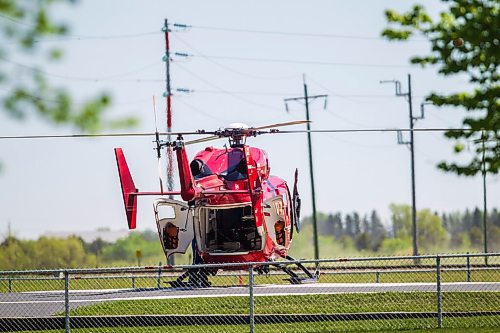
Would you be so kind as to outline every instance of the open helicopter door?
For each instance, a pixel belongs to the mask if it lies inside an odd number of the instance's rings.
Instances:
[[[153,205],[160,241],[167,257],[174,253],[185,253],[194,238],[194,229],[191,214],[187,204],[183,202],[165,198],[161,198],[154,201]]]
[[[292,210],[293,222],[298,233],[299,232],[300,232],[301,223],[300,222],[300,218],[301,200],[299,196],[297,185],[298,181],[298,169],[295,170],[294,183],[293,189],[292,204]]]
[[[280,247],[284,248],[288,248],[290,240],[291,232],[291,225],[287,221],[285,216],[286,214],[285,204],[282,196],[275,196],[264,201],[263,204],[264,218],[266,225],[267,230],[271,239],[277,243]]]

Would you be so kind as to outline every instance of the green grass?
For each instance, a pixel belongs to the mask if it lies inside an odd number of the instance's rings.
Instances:
[[[431,332],[442,333],[497,333],[500,327],[488,326],[488,317],[477,317],[475,318],[445,319],[443,323],[444,328],[436,329],[436,319],[410,320],[370,321],[342,322],[324,322],[308,323],[276,324],[256,325],[255,332],[276,333],[290,332],[303,333],[355,332],[360,333],[376,332],[383,333],[391,333],[403,331],[410,333],[427,333]],[[143,333],[166,333],[170,332],[181,333],[208,333],[212,332],[237,333],[245,333],[249,332],[249,325],[215,325],[209,326],[139,327],[99,328],[77,329],[71,329],[71,332],[80,333],[130,333],[134,332]],[[49,331],[37,331],[35,332],[51,333],[62,332],[59,330],[53,330]]]
[[[412,312],[425,312],[436,311],[436,293],[415,292],[401,293],[390,292],[386,293],[298,295],[282,296],[256,296],[255,301],[255,314],[332,313],[387,312],[405,311]],[[195,298],[175,299],[160,299],[104,302],[72,310],[71,315],[91,316],[96,315],[150,315],[173,314],[248,314],[249,296],[237,296],[235,297]],[[468,311],[500,311],[500,292],[472,292],[454,293],[443,293],[443,311],[447,312]]]

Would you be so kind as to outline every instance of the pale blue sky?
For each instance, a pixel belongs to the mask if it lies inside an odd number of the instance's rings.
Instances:
[[[394,86],[378,84],[382,79],[400,79],[406,92],[406,73],[412,73],[414,109],[418,110],[422,97],[431,91],[449,92],[463,90],[466,86],[465,77],[445,78],[436,75],[434,69],[423,69],[408,65],[410,55],[427,53],[428,44],[419,39],[406,43],[391,43],[377,38],[385,25],[383,13],[385,8],[409,9],[415,1],[112,1],[83,1],[75,6],[58,6],[54,15],[72,26],[70,39],[40,42],[41,47],[59,46],[66,51],[63,63],[45,67],[53,84],[68,87],[79,102],[103,90],[112,93],[114,104],[109,113],[110,117],[135,116],[141,119],[141,125],[133,131],[154,131],[151,95],[157,95],[162,130],[164,122],[165,101],[160,97],[165,89],[164,40],[160,30],[164,19],[194,26],[186,31],[172,33],[171,47],[174,52],[184,52],[195,55],[187,59],[175,58],[172,64],[172,87],[194,89],[190,95],[177,94],[173,99],[174,130],[216,129],[233,122],[243,122],[254,126],[305,118],[304,109],[300,104],[290,105],[290,114],[285,112],[283,98],[302,95],[302,73],[307,75],[310,94],[330,94],[326,111],[319,102],[311,105],[312,129],[375,128],[408,128],[408,108],[404,99],[394,97]],[[22,237],[35,237],[45,231],[87,230],[105,226],[114,229],[125,228],[126,222],[112,147],[123,147],[137,186],[142,190],[157,190],[156,158],[150,138],[114,138],[23,141],[0,141],[0,157],[5,167],[1,176],[0,231],[5,230],[9,220],[15,233]],[[395,133],[315,134],[313,138],[318,210],[325,212],[339,211],[367,213],[376,208],[387,221],[389,203],[411,203],[409,149],[397,144]],[[451,211],[482,206],[482,184],[480,178],[461,178],[438,171],[435,167],[437,161],[452,157],[451,143],[435,133],[416,133],[416,154],[417,207],[441,211]],[[252,138],[249,143],[267,150],[270,157],[271,172],[290,181],[296,166],[301,173],[301,190],[304,214],[311,214],[306,140],[305,135],[283,135]],[[34,116],[22,123],[10,120],[0,112],[1,132],[6,135],[73,133],[72,128],[55,128]],[[458,127],[463,115],[461,111],[428,107],[425,120],[417,122],[417,127]],[[151,198],[140,199],[138,227],[155,228]],[[499,177],[488,179],[490,207],[498,205],[500,194]],[[238,32],[215,28],[273,31],[331,35],[327,37]],[[275,62],[232,60],[220,57],[292,60],[303,62]],[[18,55],[15,61],[28,65],[39,63],[39,59]],[[443,6],[437,1],[425,1],[434,14]],[[204,145],[189,148],[190,157]]]

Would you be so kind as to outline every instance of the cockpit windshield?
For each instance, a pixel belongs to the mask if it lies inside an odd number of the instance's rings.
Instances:
[[[238,150],[233,150],[233,151],[216,154],[211,155],[205,162],[200,158],[195,159],[190,163],[191,172],[196,180],[212,175],[216,175],[220,176],[226,180],[231,181],[242,180],[247,178],[247,170],[246,161],[242,152]]]

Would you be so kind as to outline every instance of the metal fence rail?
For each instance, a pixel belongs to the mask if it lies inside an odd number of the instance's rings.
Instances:
[[[190,332],[258,332],[388,330],[441,327],[500,327],[500,253],[489,254],[457,254],[428,256],[348,258],[278,262],[299,274],[292,266],[298,262],[312,269],[318,266],[322,274],[317,283],[290,284],[287,275],[274,263],[257,263],[186,266],[175,266],[19,271],[0,271],[0,331],[43,331],[50,330],[87,332],[104,327],[107,332],[129,332],[131,327],[140,332],[163,332],[168,327],[185,327]],[[187,285],[171,285],[177,278],[189,271],[193,279],[209,271],[208,284],[197,288]]]

